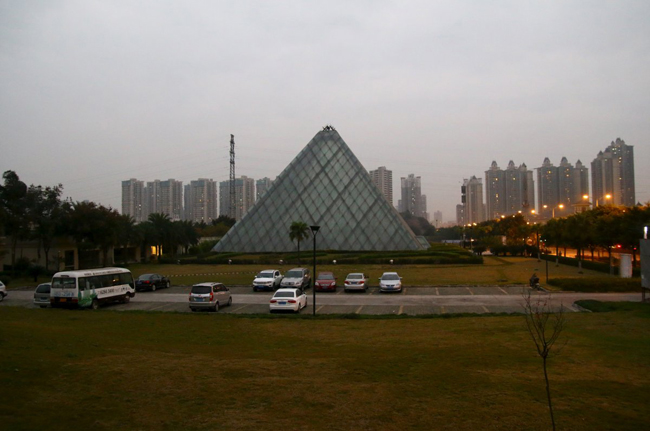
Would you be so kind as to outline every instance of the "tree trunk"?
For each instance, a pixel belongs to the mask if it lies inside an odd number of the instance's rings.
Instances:
[[[302,265],[301,264],[300,255],[300,242],[298,239],[297,244],[298,260],[298,266]]]
[[[553,411],[551,397],[550,389],[550,385],[547,372],[547,364],[546,357],[543,357],[543,364],[546,387],[547,397],[550,415],[552,423],[552,429],[554,430],[556,429],[555,424]]]

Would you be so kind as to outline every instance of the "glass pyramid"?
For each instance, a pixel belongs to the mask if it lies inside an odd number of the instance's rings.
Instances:
[[[245,215],[212,249],[217,252],[288,252],[296,250],[296,244],[289,239],[289,229],[292,222],[301,221],[307,224],[321,226],[317,238],[317,248],[323,250],[379,250],[420,250],[424,248],[396,210],[385,198],[371,180],[370,176],[336,130],[328,126],[318,133],[276,179],[270,188]],[[311,236],[300,245],[306,249],[312,248]]]

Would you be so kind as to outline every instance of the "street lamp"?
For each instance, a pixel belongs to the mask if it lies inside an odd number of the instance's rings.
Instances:
[[[611,194],[606,194],[604,197],[604,205],[607,205],[609,200],[613,199]],[[599,201],[597,198],[596,202],[596,206],[599,206]]]
[[[556,208],[555,206],[552,210],[552,218],[555,218],[555,210]],[[557,207],[558,208],[561,210],[564,208],[564,204],[559,204]]]
[[[319,230],[321,226],[309,226],[313,236],[313,271],[311,279],[312,288],[313,296],[313,315],[316,316],[316,297],[315,282],[314,282],[316,275],[316,237]]]

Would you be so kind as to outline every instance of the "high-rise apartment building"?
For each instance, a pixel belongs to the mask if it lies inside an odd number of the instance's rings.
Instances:
[[[372,181],[386,198],[389,203],[393,206],[393,176],[391,170],[387,170],[385,166],[380,166],[377,170],[369,171],[370,176]]]
[[[505,172],[497,165],[496,161],[493,161],[490,168],[485,173],[486,183],[485,181],[486,201],[486,217],[489,219],[495,219],[506,213],[505,212]]]
[[[592,173],[592,202],[602,205],[606,203],[610,204],[631,206],[635,205],[634,157],[633,146],[626,145],[624,141],[618,138],[603,151],[599,152],[597,156],[591,163]]]
[[[273,184],[273,180],[267,177],[266,177],[256,181],[256,201],[260,199],[267,191],[271,186]]]
[[[427,218],[426,203],[426,196],[421,194],[421,177],[417,177],[413,174],[409,174],[408,177],[401,177],[401,206],[400,211],[403,212],[409,211],[413,216]]]
[[[505,215],[515,214],[520,212],[527,213],[535,207],[534,188],[533,172],[528,170],[526,164],[522,163],[519,167],[515,166],[513,161],[510,161],[506,171],[506,185],[505,189],[506,197],[506,211]]]
[[[465,205],[463,204],[457,204],[456,207],[456,221],[457,225],[462,226],[466,224],[465,217]]]
[[[245,176],[235,179],[235,200],[236,204],[235,213],[235,218],[238,222],[242,218],[255,203],[255,180]],[[219,184],[220,202],[219,214],[230,216],[230,181],[224,181]]]
[[[144,192],[144,181],[140,181],[133,178],[122,182],[122,214],[131,216],[138,223],[146,220],[147,216],[145,213]]]
[[[463,212],[464,216],[464,224],[473,223],[479,223],[485,221],[485,211],[483,201],[483,187],[482,180],[473,175],[470,179],[464,179],[463,185],[461,188],[462,198],[462,203],[465,207]]]
[[[166,214],[172,221],[183,220],[183,190],[182,181],[178,181],[174,179],[170,179],[165,181],[157,180],[147,183],[145,191],[145,199],[146,205],[145,207],[146,217],[154,213]]]
[[[520,212],[527,213],[535,207],[533,172],[528,170],[524,162],[518,168],[511,159],[505,171],[498,167],[496,161],[493,161],[490,168],[485,172],[486,178],[486,217],[490,219],[498,218],[502,215],[508,215],[515,214]]]
[[[547,156],[544,161],[541,167],[537,168],[538,194],[538,212],[543,216],[548,217],[552,214],[557,214],[558,208],[564,208],[559,214],[565,214],[569,212],[577,211],[577,206],[582,206],[587,201],[584,197],[589,195],[588,182],[588,169],[578,160],[575,167],[569,163],[566,157],[562,157],[559,167],[554,167]]]
[[[435,211],[434,214],[433,219],[433,223],[434,227],[438,228],[442,226],[443,222],[443,215],[441,211]]]
[[[185,218],[183,219],[198,223],[209,223],[218,217],[217,204],[217,189],[216,182],[211,179],[198,179],[185,186]]]

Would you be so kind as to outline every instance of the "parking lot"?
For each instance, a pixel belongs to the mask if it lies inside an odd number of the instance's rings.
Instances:
[[[341,287],[335,292],[316,292],[316,310],[317,314],[416,315],[470,313],[476,314],[497,313],[517,313],[522,311],[523,298],[521,294],[529,291],[528,286],[454,286],[410,287],[406,286],[402,293],[379,293],[377,287],[370,287],[367,292],[345,293]],[[169,312],[189,312],[188,301],[190,286],[173,286],[168,289],[162,289],[155,292],[140,292],[127,304],[107,304],[104,308],[114,310],[135,310]],[[230,288],[233,299],[232,307],[222,307],[218,313],[251,314],[269,313],[268,304],[273,292],[254,292],[250,286],[235,286]],[[561,305],[569,312],[580,311],[579,307],[574,306],[572,302],[587,296],[591,298],[602,296],[603,300],[639,300],[622,296],[626,294],[583,294],[557,293],[552,295],[552,304],[556,309]],[[29,290],[14,290],[0,306],[13,306],[35,307],[32,303],[33,292]],[[307,290],[308,307],[301,312],[311,314],[313,310],[313,291]]]

